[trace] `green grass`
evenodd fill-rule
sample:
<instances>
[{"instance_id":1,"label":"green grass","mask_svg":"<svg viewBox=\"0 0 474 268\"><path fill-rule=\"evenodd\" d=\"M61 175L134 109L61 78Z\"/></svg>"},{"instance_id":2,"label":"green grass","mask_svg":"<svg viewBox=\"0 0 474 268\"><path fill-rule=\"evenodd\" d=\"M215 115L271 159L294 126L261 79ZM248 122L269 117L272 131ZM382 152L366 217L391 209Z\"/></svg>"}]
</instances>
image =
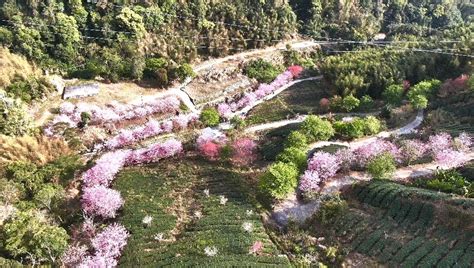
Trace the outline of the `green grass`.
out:
<instances>
[{"instance_id":1,"label":"green grass","mask_svg":"<svg viewBox=\"0 0 474 268\"><path fill-rule=\"evenodd\" d=\"M186 158L182 160L171 159L155 165L126 169L119 176L114 187L121 192L126 204L119 220L132 233L120 262L120 266L160 267L164 266L223 267L243 266L248 267L282 266L289 267L289 260L285 255L279 256L280 252L269 238L256 210L256 203L245 182L244 177L226 167L201 160ZM251 245L258 240L263 242L264 246L263 254L256 256L248 254ZM204 249L208 246L215 246L219 253L213 257L205 256ZM145 227L141 221L146 214L154 217L151 226ZM254 231L247 234L242 227L243 222L252 222ZM157 242L153 237L159 233L164 233L168 241ZM219 199L220 194L229 199L225 205L220 204ZM202 215L199 219L195 215L195 211L200 211ZM209 189L209 198L204 193L204 189ZM252 215L246 215L249 210L255 211Z\"/></svg>"},{"instance_id":2,"label":"green grass","mask_svg":"<svg viewBox=\"0 0 474 268\"><path fill-rule=\"evenodd\" d=\"M319 103L320 99L324 97L328 97L324 90L324 83L317 80L312 80L310 81L306 81L296 84L284 91L272 100L264 102L253 109L249 114L247 118L249 126L250 125L265 123L287 119L287 116L293 116L297 114L310 114L308 113L318 114L327 112L320 108Z\"/></svg>"}]
</instances>

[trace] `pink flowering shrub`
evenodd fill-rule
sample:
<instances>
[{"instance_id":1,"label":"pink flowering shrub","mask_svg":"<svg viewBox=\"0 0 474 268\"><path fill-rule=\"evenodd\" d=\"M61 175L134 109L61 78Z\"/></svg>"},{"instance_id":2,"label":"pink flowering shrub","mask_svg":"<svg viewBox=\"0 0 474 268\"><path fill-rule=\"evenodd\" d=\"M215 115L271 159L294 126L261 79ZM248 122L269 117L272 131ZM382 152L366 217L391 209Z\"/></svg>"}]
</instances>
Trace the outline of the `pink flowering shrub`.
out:
<instances>
[{"instance_id":1,"label":"pink flowering shrub","mask_svg":"<svg viewBox=\"0 0 474 268\"><path fill-rule=\"evenodd\" d=\"M118 209L122 206L124 202L121 197L119 192L115 190L106 187L102 185L98 185L90 187L83 187L83 194L81 199L82 207L85 213L92 216L99 216L103 218L114 218Z\"/></svg>"},{"instance_id":2,"label":"pink flowering shrub","mask_svg":"<svg viewBox=\"0 0 474 268\"><path fill-rule=\"evenodd\" d=\"M211 160L217 160L219 156L220 152L221 148L222 150L222 145L211 141L207 141L199 146L199 150L203 156Z\"/></svg>"},{"instance_id":3,"label":"pink flowering shrub","mask_svg":"<svg viewBox=\"0 0 474 268\"><path fill-rule=\"evenodd\" d=\"M129 151L116 151L107 153L100 157L96 162L95 166L86 171L82 176L82 180L85 187L90 187L98 185L109 186L113 180L115 176L121 169L124 165L127 158L129 154Z\"/></svg>"},{"instance_id":4,"label":"pink flowering shrub","mask_svg":"<svg viewBox=\"0 0 474 268\"><path fill-rule=\"evenodd\" d=\"M264 245L263 242L259 241L257 241L250 247L249 252L249 254L256 255L258 255L262 253Z\"/></svg>"},{"instance_id":5,"label":"pink flowering shrub","mask_svg":"<svg viewBox=\"0 0 474 268\"><path fill-rule=\"evenodd\" d=\"M179 140L171 139L162 143L158 143L150 145L147 147L129 152L125 162L126 165L140 164L147 163L155 162L164 158L171 157L181 153L183 149L182 144Z\"/></svg>"},{"instance_id":6,"label":"pink flowering shrub","mask_svg":"<svg viewBox=\"0 0 474 268\"><path fill-rule=\"evenodd\" d=\"M316 171L312 170L306 170L304 174L300 177L299 188L300 191L304 193L319 192L322 181L319 175Z\"/></svg>"},{"instance_id":7,"label":"pink flowering shrub","mask_svg":"<svg viewBox=\"0 0 474 268\"><path fill-rule=\"evenodd\" d=\"M439 92L438 90L438 95L442 97L445 97L449 95L454 94L457 92L465 90L467 87L467 83L470 77L464 74L454 79L448 79L444 81L444 82L440 87Z\"/></svg>"},{"instance_id":8,"label":"pink flowering shrub","mask_svg":"<svg viewBox=\"0 0 474 268\"><path fill-rule=\"evenodd\" d=\"M426 155L428 151L428 147L420 140L405 140L401 142L400 151L402 157L405 162L409 164L415 161L420 159Z\"/></svg>"},{"instance_id":9,"label":"pink flowering shrub","mask_svg":"<svg viewBox=\"0 0 474 268\"><path fill-rule=\"evenodd\" d=\"M92 247L95 249L96 255L101 256L107 258L116 258L120 256L122 250L126 245L129 234L125 227L119 224L115 223L104 228L104 230L96 235L91 241Z\"/></svg>"},{"instance_id":10,"label":"pink flowering shrub","mask_svg":"<svg viewBox=\"0 0 474 268\"><path fill-rule=\"evenodd\" d=\"M394 144L392 142L380 139L378 139L371 143L362 146L354 150L354 161L356 165L362 168L365 167L368 162L369 161L376 156L386 152L391 154L396 160L400 161L401 157L400 151L398 147Z\"/></svg>"},{"instance_id":11,"label":"pink flowering shrub","mask_svg":"<svg viewBox=\"0 0 474 268\"><path fill-rule=\"evenodd\" d=\"M319 176L323 181L331 177L332 177L336 174L340 167L340 162L338 158L334 155L326 152L316 152L308 163L308 170L311 170L317 172Z\"/></svg>"},{"instance_id":12,"label":"pink flowering shrub","mask_svg":"<svg viewBox=\"0 0 474 268\"><path fill-rule=\"evenodd\" d=\"M83 246L76 245L72 245L67 248L67 249L63 254L61 258L61 262L67 267L77 267L85 260L87 255L88 255L88 250L87 246L81 245Z\"/></svg>"},{"instance_id":13,"label":"pink flowering shrub","mask_svg":"<svg viewBox=\"0 0 474 268\"><path fill-rule=\"evenodd\" d=\"M435 160L441 167L451 169L451 168L455 168L461 166L467 162L469 161L465 153L451 149L444 149L446 150L441 150L434 152L434 158Z\"/></svg>"},{"instance_id":14,"label":"pink flowering shrub","mask_svg":"<svg viewBox=\"0 0 474 268\"><path fill-rule=\"evenodd\" d=\"M202 131L200 136L197 138L196 143L198 150L202 155L211 160L216 160L219 155L221 149L227 141L227 137L223 133L218 130L207 128Z\"/></svg>"},{"instance_id":15,"label":"pink flowering shrub","mask_svg":"<svg viewBox=\"0 0 474 268\"><path fill-rule=\"evenodd\" d=\"M177 116L170 120L167 120L161 123L155 120L151 120L142 126L140 126L130 130L123 130L117 135L108 140L105 145L109 149L114 149L123 147L137 142L141 140L156 136L161 134L168 133L172 132L174 128L174 130L178 130L187 128L191 124L197 120L197 114L186 114Z\"/></svg>"},{"instance_id":16,"label":"pink flowering shrub","mask_svg":"<svg viewBox=\"0 0 474 268\"><path fill-rule=\"evenodd\" d=\"M473 142L472 137L468 134L464 132L454 139L454 144L455 146L459 151L466 152L470 150L473 144Z\"/></svg>"},{"instance_id":17,"label":"pink flowering shrub","mask_svg":"<svg viewBox=\"0 0 474 268\"><path fill-rule=\"evenodd\" d=\"M112 258L107 258L103 256L97 255L89 255L84 258L84 260L77 266L75 267L80 268L92 268L90 267L97 268L103 268L116 267L118 263L116 259Z\"/></svg>"},{"instance_id":18,"label":"pink flowering shrub","mask_svg":"<svg viewBox=\"0 0 474 268\"><path fill-rule=\"evenodd\" d=\"M53 120L50 125L51 126L58 122L72 122L71 127L77 126L81 118L81 113L85 112L91 115L91 124L101 124L109 122L114 122L139 118L153 114L172 112L179 109L180 103L179 99L172 95L171 97L151 99L137 104L119 104L115 102L112 103L106 107L101 108L96 105L85 103L81 103L74 105L68 102L61 104L60 109L61 115L56 116ZM69 118L66 121L65 117Z\"/></svg>"},{"instance_id":19,"label":"pink flowering shrub","mask_svg":"<svg viewBox=\"0 0 474 268\"><path fill-rule=\"evenodd\" d=\"M246 165L256 160L256 152L257 146L256 142L249 138L241 138L236 140L231 144L232 149L232 153L231 162L236 165Z\"/></svg>"},{"instance_id":20,"label":"pink flowering shrub","mask_svg":"<svg viewBox=\"0 0 474 268\"><path fill-rule=\"evenodd\" d=\"M303 71L303 67L302 67L298 65L294 65L289 67L288 66L288 71L292 74L293 78L296 78L300 76Z\"/></svg>"},{"instance_id":21,"label":"pink flowering shrub","mask_svg":"<svg viewBox=\"0 0 474 268\"><path fill-rule=\"evenodd\" d=\"M299 189L304 193L314 192L318 192L322 183L326 180L336 175L336 174L340 168L340 161L337 156L326 152L316 152L313 157L309 160L307 169L300 179Z\"/></svg>"},{"instance_id":22,"label":"pink flowering shrub","mask_svg":"<svg viewBox=\"0 0 474 268\"><path fill-rule=\"evenodd\" d=\"M430 136L429 139L429 144L428 144L434 154L439 151L443 151L451 148L452 146L452 137L447 133L438 133L440 134Z\"/></svg>"},{"instance_id":23,"label":"pink flowering shrub","mask_svg":"<svg viewBox=\"0 0 474 268\"><path fill-rule=\"evenodd\" d=\"M240 99L229 104L219 104L217 108L221 116L228 118L232 112L236 112L236 111L245 107L253 105L256 101L262 99L268 95L269 95L299 76L304 69L300 66L295 66L290 67L284 72L280 74L269 84L260 84L258 88L253 92L247 93Z\"/></svg>"},{"instance_id":24,"label":"pink flowering shrub","mask_svg":"<svg viewBox=\"0 0 474 268\"><path fill-rule=\"evenodd\" d=\"M349 171L352 166L354 162L354 154L352 150L348 148L344 148L346 149L342 149L338 150L335 154L335 157L338 159L339 165L341 171Z\"/></svg>"},{"instance_id":25,"label":"pink flowering shrub","mask_svg":"<svg viewBox=\"0 0 474 268\"><path fill-rule=\"evenodd\" d=\"M222 103L217 106L217 110L220 116L223 118L229 119L232 113L232 110L230 106L226 103Z\"/></svg>"}]
</instances>

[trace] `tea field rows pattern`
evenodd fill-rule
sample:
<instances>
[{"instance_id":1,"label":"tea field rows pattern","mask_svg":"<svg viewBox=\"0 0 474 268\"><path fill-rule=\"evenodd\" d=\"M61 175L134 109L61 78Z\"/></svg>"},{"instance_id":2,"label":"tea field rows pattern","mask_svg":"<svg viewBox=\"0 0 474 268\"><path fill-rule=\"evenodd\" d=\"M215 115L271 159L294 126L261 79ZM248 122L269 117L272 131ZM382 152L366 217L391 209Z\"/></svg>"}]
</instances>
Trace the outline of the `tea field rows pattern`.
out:
<instances>
[{"instance_id":1,"label":"tea field rows pattern","mask_svg":"<svg viewBox=\"0 0 474 268\"><path fill-rule=\"evenodd\" d=\"M254 202L246 190L243 179L240 175L224 167L216 168L212 163L187 158L180 160L164 161L158 165L124 170L114 186L123 194L126 203L120 221L130 230L131 236L120 262L123 266L139 265L143 267L183 266L224 267L234 266L257 267L276 266L289 267L289 262L286 256L281 254L268 236L258 214L255 210ZM257 256L249 254L249 249L256 240L264 243L263 253ZM212 257L206 256L203 249L214 246L218 249L217 255ZM147 215L153 216L153 220L150 227L144 227L141 220ZM181 228L173 231L174 236L170 235L178 221L179 216L187 218ZM244 222L252 223L253 231L248 233L241 227ZM164 233L167 241L155 241L154 236L159 233ZM225 205L220 204L220 195L225 196L228 200ZM197 217L193 214L199 210L203 216ZM209 197L204 193L205 189L209 189Z\"/></svg>"}]
</instances>

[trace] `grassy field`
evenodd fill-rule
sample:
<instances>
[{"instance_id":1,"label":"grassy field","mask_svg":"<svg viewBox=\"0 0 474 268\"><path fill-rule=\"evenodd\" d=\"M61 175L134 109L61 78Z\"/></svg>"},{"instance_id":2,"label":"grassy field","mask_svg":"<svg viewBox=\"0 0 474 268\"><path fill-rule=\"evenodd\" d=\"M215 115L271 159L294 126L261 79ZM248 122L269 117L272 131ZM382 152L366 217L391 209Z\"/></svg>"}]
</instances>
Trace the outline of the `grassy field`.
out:
<instances>
[{"instance_id":1,"label":"grassy field","mask_svg":"<svg viewBox=\"0 0 474 268\"><path fill-rule=\"evenodd\" d=\"M324 90L324 83L318 80L311 80L298 83L289 88L270 101L267 101L257 106L249 113L248 122L250 125L264 123L286 119L289 116L293 116L297 114L307 114L311 113L314 114L325 113L325 111L320 108L319 103L320 99L324 97L328 97Z\"/></svg>"},{"instance_id":2,"label":"grassy field","mask_svg":"<svg viewBox=\"0 0 474 268\"><path fill-rule=\"evenodd\" d=\"M181 160L173 159L154 165L126 169L120 174L114 187L121 192L125 200L125 205L119 221L132 233L119 265L126 267L135 266L146 267L183 266L219 267L242 266L249 267L282 266L287 267L290 263L285 255L281 256L279 251L269 238L256 210L256 204L251 194L248 193L245 181L245 177L225 167L197 159L185 158ZM263 253L257 256L249 254L249 248L256 240L264 243ZM204 254L204 248L216 246L218 252L216 256L210 258ZM253 224L253 232L247 233L242 226L245 221ZM147 215L154 217L150 226L145 227L142 220ZM225 205L220 204L221 194L229 199ZM155 235L162 233L163 241L156 241ZM204 189L209 189L209 197L204 193Z\"/></svg>"},{"instance_id":3,"label":"grassy field","mask_svg":"<svg viewBox=\"0 0 474 268\"><path fill-rule=\"evenodd\" d=\"M362 254L390 267L472 267L474 253L474 233L472 229L473 219L473 201L469 199L456 198L449 195L416 188L403 186L395 183L380 181L373 181L369 183L358 184L348 191L344 196L349 202L351 209L342 216L334 220L328 229L330 234L351 251Z\"/></svg>"}]
</instances>

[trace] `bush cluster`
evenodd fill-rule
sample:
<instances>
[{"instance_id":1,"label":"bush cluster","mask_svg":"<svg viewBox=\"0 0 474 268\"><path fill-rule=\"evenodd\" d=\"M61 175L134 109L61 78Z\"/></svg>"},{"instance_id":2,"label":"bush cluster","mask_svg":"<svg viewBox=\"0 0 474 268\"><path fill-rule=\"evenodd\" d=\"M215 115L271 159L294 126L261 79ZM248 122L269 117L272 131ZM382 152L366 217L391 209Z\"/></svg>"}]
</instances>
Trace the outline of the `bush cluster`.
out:
<instances>
[{"instance_id":1,"label":"bush cluster","mask_svg":"<svg viewBox=\"0 0 474 268\"><path fill-rule=\"evenodd\" d=\"M39 264L45 261L52 263L56 262L68 245L69 235L60 223L65 225L74 219L75 213L79 212L65 206L65 192L63 186L67 184L72 177L75 171L82 167L82 164L77 156L63 156L43 166L38 166L30 162L13 162L5 167L5 178L0 179L0 203L4 206L12 206L16 209L11 215L3 215L4 222L0 222L0 234L3 240L0 246L1 251L6 252L17 259L28 259L33 263Z\"/></svg>"},{"instance_id":2,"label":"bush cluster","mask_svg":"<svg viewBox=\"0 0 474 268\"><path fill-rule=\"evenodd\" d=\"M249 62L245 65L243 70L244 74L251 78L254 78L261 83L270 83L282 72L282 68L275 66L271 63L262 59L258 59Z\"/></svg>"}]
</instances>

